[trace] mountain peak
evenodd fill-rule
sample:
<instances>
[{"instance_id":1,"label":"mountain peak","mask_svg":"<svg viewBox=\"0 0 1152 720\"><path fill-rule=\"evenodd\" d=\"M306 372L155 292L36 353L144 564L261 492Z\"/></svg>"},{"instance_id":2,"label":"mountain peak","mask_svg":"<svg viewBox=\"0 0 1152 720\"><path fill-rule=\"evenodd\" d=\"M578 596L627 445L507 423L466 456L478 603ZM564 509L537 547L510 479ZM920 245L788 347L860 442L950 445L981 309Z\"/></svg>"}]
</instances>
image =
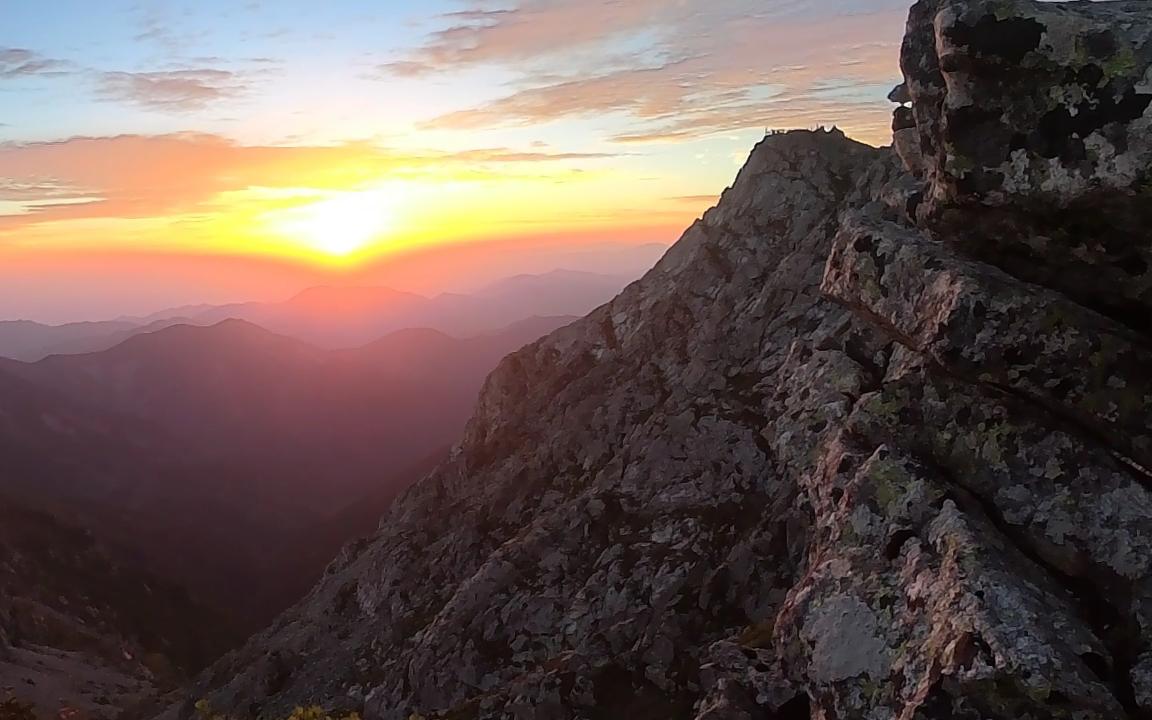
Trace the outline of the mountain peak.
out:
<instances>
[{"instance_id":1,"label":"mountain peak","mask_svg":"<svg viewBox=\"0 0 1152 720\"><path fill-rule=\"evenodd\" d=\"M95 353L109 356L129 354L142 351L149 352L159 349L176 351L182 349L199 354L212 348L219 349L223 347L238 349L243 346L274 343L285 347L290 346L305 348L310 347L303 342L277 334L246 320L234 318L229 318L210 325L203 325L187 323L166 324L154 330L133 335L112 348ZM68 358L74 356L52 356L47 360L53 362L71 362Z\"/></svg>"}]
</instances>

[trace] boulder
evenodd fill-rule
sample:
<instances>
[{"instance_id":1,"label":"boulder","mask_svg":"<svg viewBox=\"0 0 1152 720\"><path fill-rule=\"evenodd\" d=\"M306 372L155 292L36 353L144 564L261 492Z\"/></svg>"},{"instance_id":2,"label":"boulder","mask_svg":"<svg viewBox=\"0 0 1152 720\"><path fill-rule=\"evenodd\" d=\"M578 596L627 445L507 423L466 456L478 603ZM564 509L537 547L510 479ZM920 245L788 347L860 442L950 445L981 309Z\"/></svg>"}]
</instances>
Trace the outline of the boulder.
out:
<instances>
[{"instance_id":1,"label":"boulder","mask_svg":"<svg viewBox=\"0 0 1152 720\"><path fill-rule=\"evenodd\" d=\"M901 127L915 126L918 144L906 132L897 134L896 145L912 170L922 167L929 184L921 217L970 253L1031 282L1051 286L1126 324L1147 329L1152 321L1152 251L1146 230L1152 222L1152 13L1145 1L1042 3L1029 0L920 0L912 9L900 59L912 112L902 106L895 111Z\"/></svg>"},{"instance_id":2,"label":"boulder","mask_svg":"<svg viewBox=\"0 0 1152 720\"><path fill-rule=\"evenodd\" d=\"M1148 168L1152 160L1152 18L1145 1L1040 3L1023 0L985 0L946 2L923 0L915 7L901 61L925 156L929 159L934 195L943 202L975 201L990 206L1013 205L1040 209L1068 207L1095 197L1105 197L1118 193L1139 196L1151 190Z\"/></svg>"}]
</instances>

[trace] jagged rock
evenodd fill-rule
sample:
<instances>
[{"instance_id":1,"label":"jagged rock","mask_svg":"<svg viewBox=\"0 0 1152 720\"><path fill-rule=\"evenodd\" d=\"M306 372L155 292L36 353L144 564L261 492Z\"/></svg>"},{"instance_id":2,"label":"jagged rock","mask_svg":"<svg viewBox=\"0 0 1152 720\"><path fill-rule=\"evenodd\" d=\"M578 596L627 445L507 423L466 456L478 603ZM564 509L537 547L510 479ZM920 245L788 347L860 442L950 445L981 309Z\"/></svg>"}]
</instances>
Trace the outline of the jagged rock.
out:
<instances>
[{"instance_id":1,"label":"jagged rock","mask_svg":"<svg viewBox=\"0 0 1152 720\"><path fill-rule=\"evenodd\" d=\"M918 133L915 128L906 127L902 128L894 128L893 143L894 148L904 167L908 172L918 177L923 176L927 169L921 149Z\"/></svg>"},{"instance_id":2,"label":"jagged rock","mask_svg":"<svg viewBox=\"0 0 1152 720\"><path fill-rule=\"evenodd\" d=\"M1152 713L1152 398L1150 330L1129 311L1144 300L1140 274L1110 275L1115 252L1091 244L1114 231L1128 253L1152 245L1149 227L1136 225L1138 192L1100 156L1076 167L1083 184L1051 184L1066 159L1027 144L1024 169L994 187L980 184L1001 167L954 117L974 97L1016 129L1043 124L1040 101L1066 103L1066 42L1074 30L1110 28L1111 57L1144 58L1147 17L1136 3L1048 5L975 1L915 5L904 50L907 90L924 164L861 145L836 132L799 132L765 138L717 206L694 224L651 272L592 315L509 357L489 379L464 439L451 458L398 502L370 542L346 549L307 599L216 667L190 692L222 710L276 718L296 704L362 710L369 719L610 718L949 720L1108 720ZM1072 224L1060 242L1039 243L1038 227L1090 195L1114 202L1087 236ZM1102 138L1130 137L1122 157L1148 176L1143 117L1100 130ZM948 159L973 155L984 163L976 176ZM1018 248L1047 249L1037 262Z\"/></svg>"},{"instance_id":3,"label":"jagged rock","mask_svg":"<svg viewBox=\"0 0 1152 720\"><path fill-rule=\"evenodd\" d=\"M888 96L889 101L903 105L911 103L912 97L907 83L901 83L892 90Z\"/></svg>"},{"instance_id":4,"label":"jagged rock","mask_svg":"<svg viewBox=\"0 0 1152 720\"><path fill-rule=\"evenodd\" d=\"M852 218L844 224L827 266L823 290L882 324L901 341L956 374L1023 395L1114 443L1117 450L1143 466L1152 467L1152 427L1148 426L1152 399L1152 353L1138 334L1047 289L1022 283L996 268L955 257L943 243L931 240L917 231L888 222Z\"/></svg>"},{"instance_id":5,"label":"jagged rock","mask_svg":"<svg viewBox=\"0 0 1152 720\"><path fill-rule=\"evenodd\" d=\"M1145 229L1152 223L1152 32L1152 15L1145 1L1041 3L1024 0L922 0L913 7L901 60L931 192L921 211L970 252L1031 281L1059 288L1083 303L1147 330L1152 302L1152 252ZM908 157L917 143L898 134L897 144Z\"/></svg>"},{"instance_id":6,"label":"jagged rock","mask_svg":"<svg viewBox=\"0 0 1152 720\"><path fill-rule=\"evenodd\" d=\"M508 358L488 382L463 443L453 459L399 501L371 545L346 555L305 602L244 650L222 661L200 689L219 708L244 708L257 699L263 715L275 716L297 704L349 702L348 687L370 687L362 709L371 717L405 720L413 711L429 718L466 706L477 717L566 717L597 712L616 717L643 710L650 717L685 717L704 693L697 673L711 645L772 617L805 560L807 513L797 506L795 482L784 463L808 462L803 448L823 434L815 424L784 430L786 415L806 402L777 388L787 382L809 385L830 418L847 416L851 388L868 382L841 343L866 356L877 353L848 314L820 297L819 282L841 207L857 206L898 173L891 155L848 140L840 133L806 132L770 137L759 145L720 205L699 221L645 278L589 317ZM264 657L273 648L300 658L282 687L265 698ZM812 334L827 338L828 347L809 357ZM843 377L836 386L821 387L822 372Z\"/></svg>"},{"instance_id":7,"label":"jagged rock","mask_svg":"<svg viewBox=\"0 0 1152 720\"><path fill-rule=\"evenodd\" d=\"M927 157L931 158L933 191L944 200L975 199L987 205L1065 207L1089 195L1145 191L1152 152L1152 16L1144 0L1098 4L1085 2L1041 4L1024 0L922 1L917 8L901 61Z\"/></svg>"}]
</instances>

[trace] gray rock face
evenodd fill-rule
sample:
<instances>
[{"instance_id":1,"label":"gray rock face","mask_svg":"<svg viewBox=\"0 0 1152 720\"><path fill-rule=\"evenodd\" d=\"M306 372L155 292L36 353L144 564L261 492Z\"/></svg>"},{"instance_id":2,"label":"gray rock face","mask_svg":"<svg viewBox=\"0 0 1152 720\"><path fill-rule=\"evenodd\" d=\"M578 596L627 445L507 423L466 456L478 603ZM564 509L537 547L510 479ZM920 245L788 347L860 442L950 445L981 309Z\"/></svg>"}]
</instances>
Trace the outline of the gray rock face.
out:
<instances>
[{"instance_id":1,"label":"gray rock face","mask_svg":"<svg viewBox=\"0 0 1152 720\"><path fill-rule=\"evenodd\" d=\"M906 89L925 164L910 175L893 151L871 149L835 133L799 132L765 138L716 207L695 223L650 273L593 314L508 358L489 379L463 441L449 460L399 501L371 540L347 548L307 599L204 676L189 698L207 697L216 710L275 718L304 703L359 710L369 718L610 718L952 720L1096 720L1152 717L1152 479L1152 389L1149 329L1121 311L1120 300L1141 301L1139 277L1106 289L1101 255L1073 245L1027 268L1017 247L1027 236L970 237L993 227L1036 230L1039 207L1070 208L1092 192L1117 198L1116 232L1130 248L1147 247L1152 235L1130 223L1138 190L1119 181L1101 155L1077 172L1112 180L1044 189L1064 161L1027 149L1028 166L1005 187L973 187L948 157L968 156L963 127L947 117L961 96L991 98L994 74L1015 63L999 97L1011 126L1023 127L1037 116L1008 104L1052 97L1055 56L1043 39L1108 26L1114 55L1142 59L1146 16L1135 2L1054 7L1014 2L921 3L914 7L905 49ZM1137 118L1123 155L1149 173ZM932 53L938 45L970 58L968 76ZM1034 34L1020 18L1054 28L1010 63Z\"/></svg>"},{"instance_id":2,"label":"gray rock face","mask_svg":"<svg viewBox=\"0 0 1152 720\"><path fill-rule=\"evenodd\" d=\"M921 214L968 250L1035 283L1057 286L1083 303L1148 330L1152 298L1152 254L1146 230L1152 220L1152 13L1145 1L1040 3L1027 0L922 0L913 7L900 61L907 79L897 99L910 99L913 107L897 111L898 127L914 127L919 143L898 131L896 145L929 179Z\"/></svg>"},{"instance_id":3,"label":"gray rock face","mask_svg":"<svg viewBox=\"0 0 1152 720\"><path fill-rule=\"evenodd\" d=\"M926 157L930 157L934 192L944 200L972 199L994 206L1032 204L1064 208L1088 196L1141 191L1149 179L1147 169L1152 158L1152 112L1152 16L1143 0L1104 3L1078 2L1045 4L1015 0L943 1L923 0L913 12L912 28L901 59Z\"/></svg>"}]
</instances>

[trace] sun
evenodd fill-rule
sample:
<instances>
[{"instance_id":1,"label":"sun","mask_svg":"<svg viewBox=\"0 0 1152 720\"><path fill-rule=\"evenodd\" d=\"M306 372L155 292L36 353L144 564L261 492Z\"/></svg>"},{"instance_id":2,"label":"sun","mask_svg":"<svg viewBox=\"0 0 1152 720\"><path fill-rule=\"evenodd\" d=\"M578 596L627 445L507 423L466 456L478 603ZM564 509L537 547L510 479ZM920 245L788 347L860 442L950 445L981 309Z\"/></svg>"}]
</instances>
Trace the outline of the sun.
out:
<instances>
[{"instance_id":1,"label":"sun","mask_svg":"<svg viewBox=\"0 0 1152 720\"><path fill-rule=\"evenodd\" d=\"M394 209L386 194L378 191L350 191L335 193L324 199L280 212L276 225L277 232L312 250L334 257L341 258L356 254L379 242L394 226Z\"/></svg>"}]
</instances>

